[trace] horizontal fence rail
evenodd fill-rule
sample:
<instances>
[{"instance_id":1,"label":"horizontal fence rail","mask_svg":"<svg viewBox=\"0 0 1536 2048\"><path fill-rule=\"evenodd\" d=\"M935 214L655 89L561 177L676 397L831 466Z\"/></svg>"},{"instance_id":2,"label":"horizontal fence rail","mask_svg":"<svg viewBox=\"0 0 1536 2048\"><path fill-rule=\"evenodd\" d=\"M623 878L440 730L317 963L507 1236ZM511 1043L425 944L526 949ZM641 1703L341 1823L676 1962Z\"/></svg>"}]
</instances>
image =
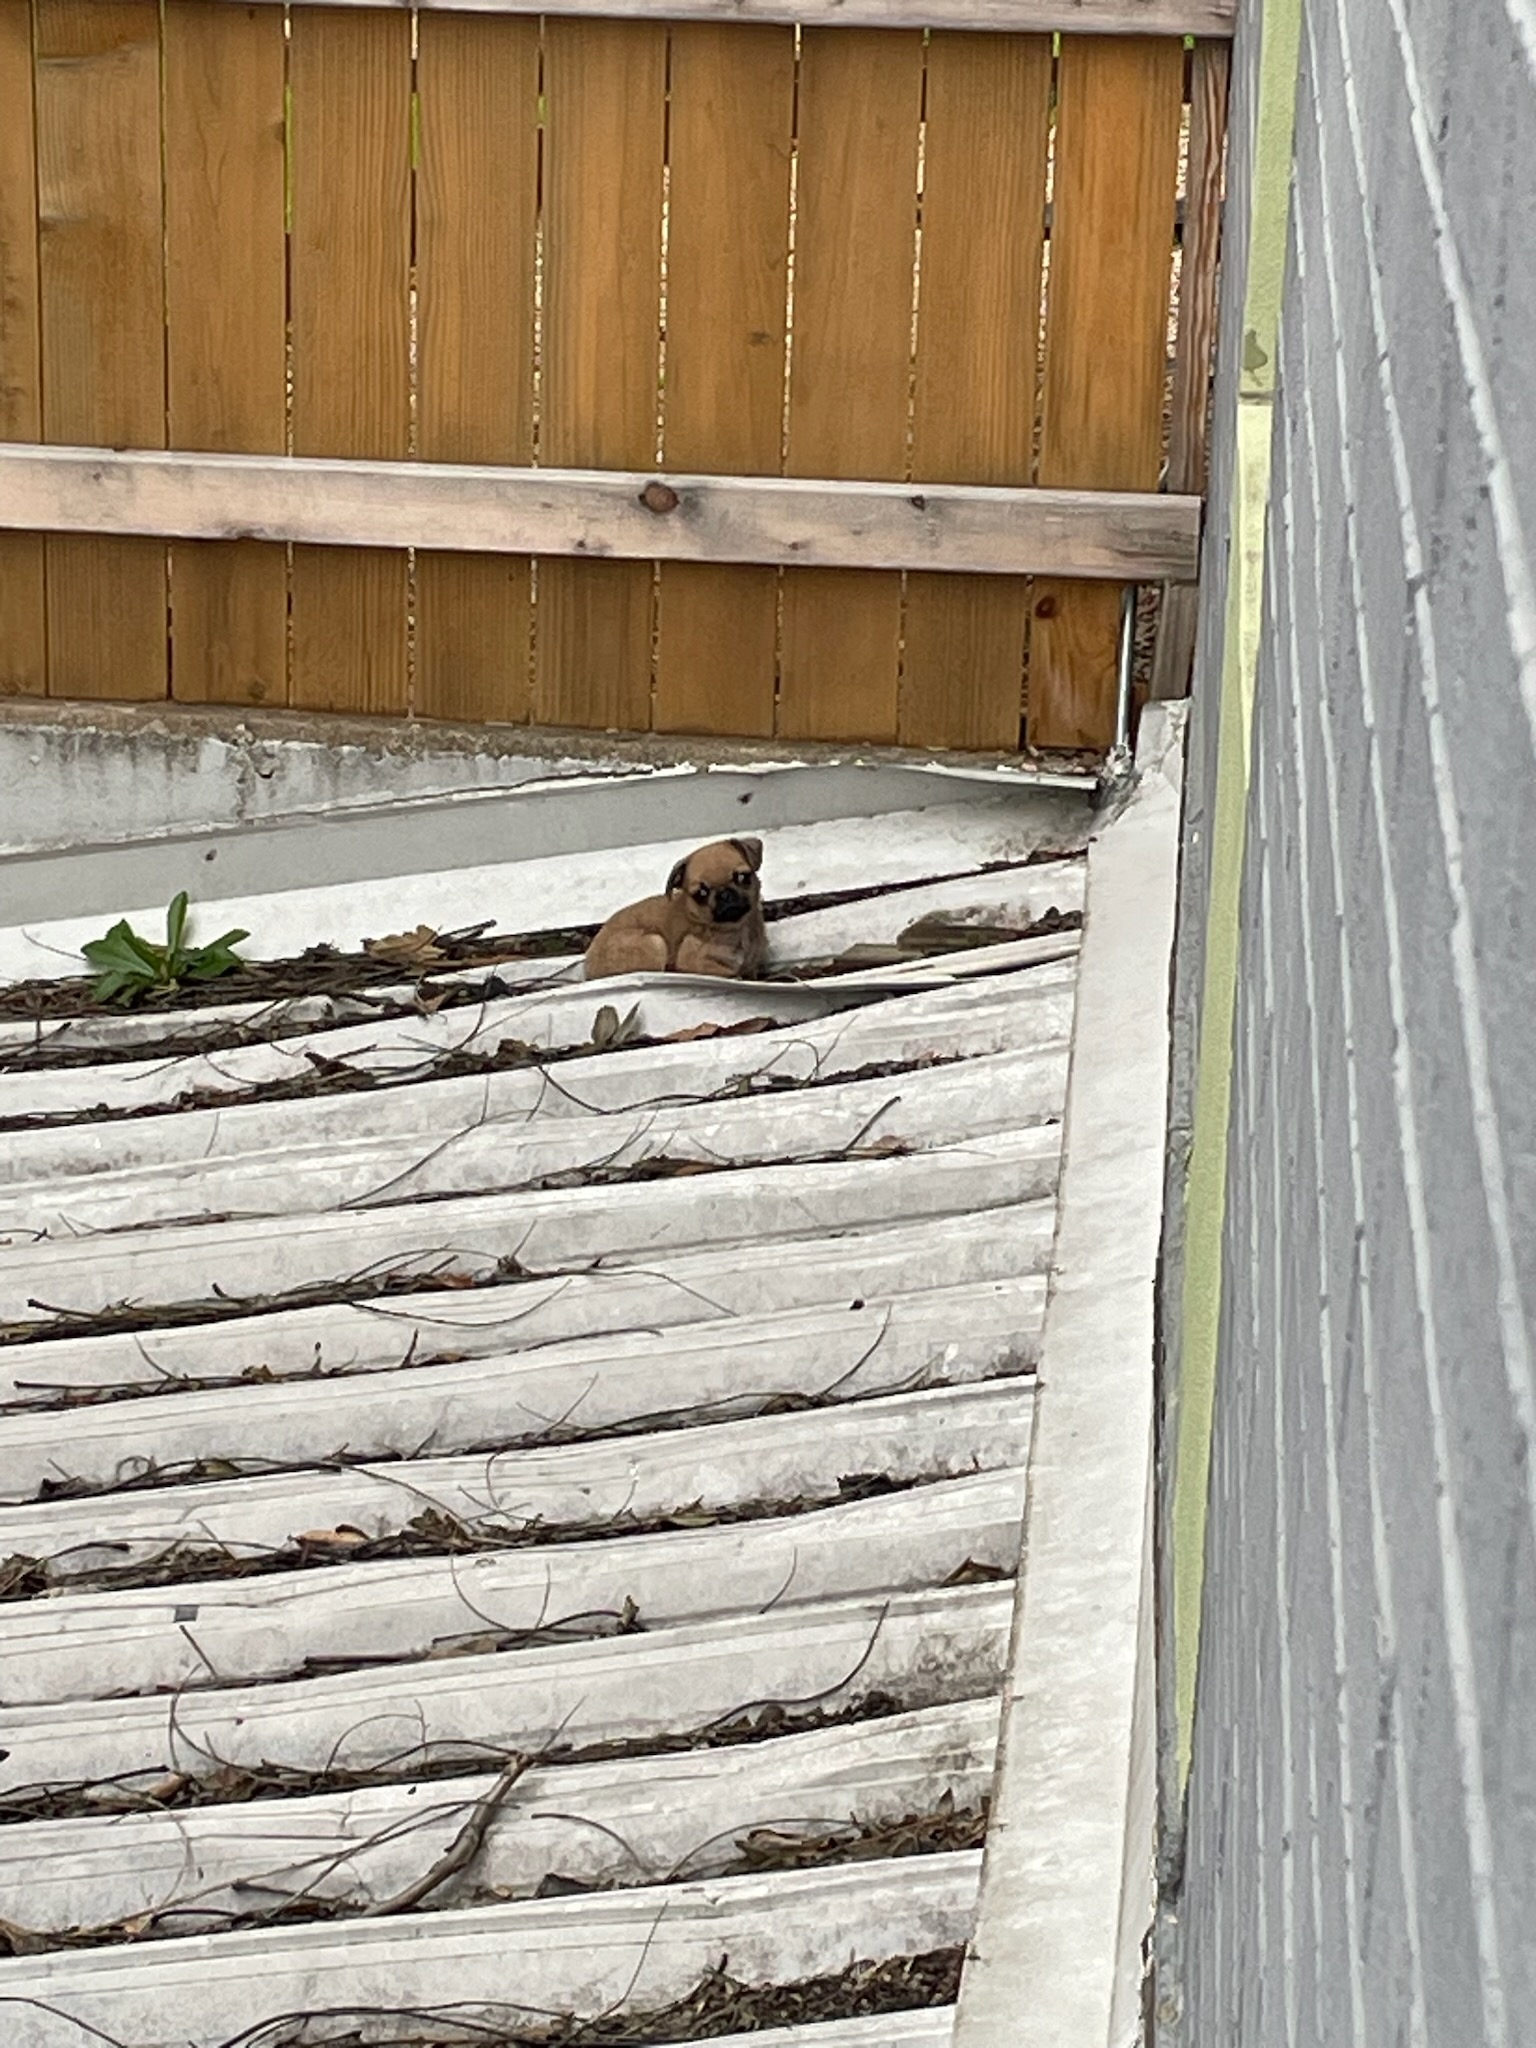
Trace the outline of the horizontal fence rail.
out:
<instances>
[{"instance_id":1,"label":"horizontal fence rail","mask_svg":"<svg viewBox=\"0 0 1536 2048\"><path fill-rule=\"evenodd\" d=\"M1113 735L1122 586L1184 588L1193 573L1210 337L1229 0L751 0L575 0L543 8L203 0L0 0L0 692L271 706L561 726L972 748L1103 748Z\"/></svg>"},{"instance_id":2,"label":"horizontal fence rail","mask_svg":"<svg viewBox=\"0 0 1536 2048\"><path fill-rule=\"evenodd\" d=\"M1043 574L1118 581L1192 581L1197 571L1201 500L1194 496L796 479L670 475L40 447L0 444L0 528L209 540L286 541L308 544L627 559L997 574Z\"/></svg>"},{"instance_id":3,"label":"horizontal fence rail","mask_svg":"<svg viewBox=\"0 0 1536 2048\"><path fill-rule=\"evenodd\" d=\"M290 0L293 5L379 7L478 14L722 22L1008 32L1231 37L1235 27L1237 0ZM250 0L230 0L230 4L250 4Z\"/></svg>"}]
</instances>

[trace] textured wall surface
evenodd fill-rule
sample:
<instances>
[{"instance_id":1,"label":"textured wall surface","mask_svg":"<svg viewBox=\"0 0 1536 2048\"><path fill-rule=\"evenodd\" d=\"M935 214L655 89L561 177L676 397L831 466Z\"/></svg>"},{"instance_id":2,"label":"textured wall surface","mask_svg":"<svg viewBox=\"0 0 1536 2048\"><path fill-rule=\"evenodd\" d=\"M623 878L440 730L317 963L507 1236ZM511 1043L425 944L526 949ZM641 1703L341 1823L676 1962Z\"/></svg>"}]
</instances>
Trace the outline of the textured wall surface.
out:
<instances>
[{"instance_id":1,"label":"textured wall surface","mask_svg":"<svg viewBox=\"0 0 1536 2048\"><path fill-rule=\"evenodd\" d=\"M1158 1446L1160 1777L1164 1812L1179 1812L1192 1716L1206 1487L1216 1355L1225 1156L1250 703L1260 621L1276 343L1283 275L1300 0L1250 0L1240 9L1233 51L1216 390L1200 590L1200 629L1187 761L1168 1123L1164 1264L1160 1290ZM1164 1830L1159 1860L1165 1879L1177 1867L1181 1838L1176 1827Z\"/></svg>"},{"instance_id":2,"label":"textured wall surface","mask_svg":"<svg viewBox=\"0 0 1536 2048\"><path fill-rule=\"evenodd\" d=\"M1536 20L1526 0L1308 0L1302 46L1292 219L1244 872L1212 1495L1182 1921L1185 2041L1203 2048L1336 2048L1350 2042L1461 2048L1536 2042L1536 869Z\"/></svg>"}]
</instances>

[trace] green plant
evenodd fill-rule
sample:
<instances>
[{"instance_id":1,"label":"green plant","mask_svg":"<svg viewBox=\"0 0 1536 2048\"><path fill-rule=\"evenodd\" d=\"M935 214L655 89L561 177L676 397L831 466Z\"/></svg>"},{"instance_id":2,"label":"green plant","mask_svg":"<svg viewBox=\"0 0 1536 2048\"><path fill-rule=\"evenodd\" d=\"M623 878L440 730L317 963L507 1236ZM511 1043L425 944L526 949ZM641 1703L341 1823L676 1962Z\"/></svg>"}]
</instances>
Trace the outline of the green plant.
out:
<instances>
[{"instance_id":1,"label":"green plant","mask_svg":"<svg viewBox=\"0 0 1536 2048\"><path fill-rule=\"evenodd\" d=\"M149 993L173 990L186 980L202 981L217 978L243 964L232 947L250 935L243 929L233 929L206 946L192 947L185 943L189 899L185 891L176 894L167 910L165 945L156 945L136 933L126 919L120 920L102 938L83 945L83 956L98 975L90 993L94 1001L130 1003Z\"/></svg>"}]
</instances>

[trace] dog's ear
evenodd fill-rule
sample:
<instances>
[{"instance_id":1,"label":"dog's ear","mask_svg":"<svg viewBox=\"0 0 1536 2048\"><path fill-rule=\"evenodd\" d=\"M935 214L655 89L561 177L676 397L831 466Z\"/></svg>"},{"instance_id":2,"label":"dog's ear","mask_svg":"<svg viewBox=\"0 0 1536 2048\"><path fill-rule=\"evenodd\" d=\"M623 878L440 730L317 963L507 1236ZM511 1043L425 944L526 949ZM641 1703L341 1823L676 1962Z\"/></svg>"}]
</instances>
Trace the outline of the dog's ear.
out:
<instances>
[{"instance_id":1,"label":"dog's ear","mask_svg":"<svg viewBox=\"0 0 1536 2048\"><path fill-rule=\"evenodd\" d=\"M668 877L665 893L669 895L682 889L685 881L687 865L687 856L675 863Z\"/></svg>"},{"instance_id":2,"label":"dog's ear","mask_svg":"<svg viewBox=\"0 0 1536 2048\"><path fill-rule=\"evenodd\" d=\"M732 838L728 843L740 851L754 873L761 869L763 857L763 843L758 837Z\"/></svg>"}]
</instances>

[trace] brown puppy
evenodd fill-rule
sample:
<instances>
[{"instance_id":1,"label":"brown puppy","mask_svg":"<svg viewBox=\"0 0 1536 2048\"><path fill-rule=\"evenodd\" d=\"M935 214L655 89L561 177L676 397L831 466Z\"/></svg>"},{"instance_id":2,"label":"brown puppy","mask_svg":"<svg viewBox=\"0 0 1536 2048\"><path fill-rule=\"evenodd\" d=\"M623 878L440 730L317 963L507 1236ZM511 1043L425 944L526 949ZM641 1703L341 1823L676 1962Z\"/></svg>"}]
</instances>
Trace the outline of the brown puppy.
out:
<instances>
[{"instance_id":1,"label":"brown puppy","mask_svg":"<svg viewBox=\"0 0 1536 2048\"><path fill-rule=\"evenodd\" d=\"M763 851L760 839L743 838L717 841L696 850L673 867L663 895L650 897L618 911L597 932L586 951L584 972L587 980L628 973L670 971L734 978L756 978L764 965L766 946L758 877Z\"/></svg>"}]
</instances>

